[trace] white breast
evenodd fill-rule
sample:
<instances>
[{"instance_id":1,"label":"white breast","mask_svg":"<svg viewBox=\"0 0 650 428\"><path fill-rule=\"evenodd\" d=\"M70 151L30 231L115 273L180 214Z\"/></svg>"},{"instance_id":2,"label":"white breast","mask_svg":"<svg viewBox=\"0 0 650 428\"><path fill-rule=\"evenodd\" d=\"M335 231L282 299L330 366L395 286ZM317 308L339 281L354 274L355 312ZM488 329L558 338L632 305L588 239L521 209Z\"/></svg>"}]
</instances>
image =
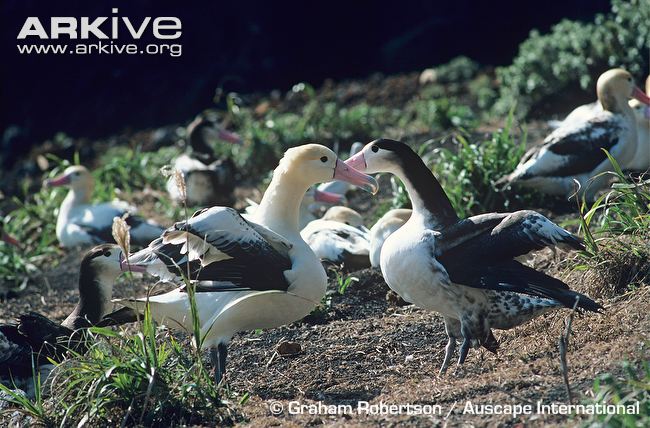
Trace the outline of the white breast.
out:
<instances>
[{"instance_id":1,"label":"white breast","mask_svg":"<svg viewBox=\"0 0 650 428\"><path fill-rule=\"evenodd\" d=\"M405 225L388 237L381 251L380 264L383 276L390 288L397 293L405 300L425 309L439 312L445 315L457 317L456 311L448 304L450 289L449 279L444 269L433 257L433 252L435 245L430 238L425 238L424 231L408 221Z\"/></svg>"}]
</instances>

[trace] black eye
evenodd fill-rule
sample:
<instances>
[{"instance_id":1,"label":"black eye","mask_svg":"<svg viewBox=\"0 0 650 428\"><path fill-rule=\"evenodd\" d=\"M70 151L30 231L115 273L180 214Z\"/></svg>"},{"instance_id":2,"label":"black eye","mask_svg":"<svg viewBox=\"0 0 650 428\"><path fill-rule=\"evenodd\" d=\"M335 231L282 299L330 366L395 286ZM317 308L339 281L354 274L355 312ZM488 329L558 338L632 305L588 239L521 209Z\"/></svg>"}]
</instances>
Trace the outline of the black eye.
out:
<instances>
[{"instance_id":1,"label":"black eye","mask_svg":"<svg viewBox=\"0 0 650 428\"><path fill-rule=\"evenodd\" d=\"M106 251L105 253L104 251L104 255L105 257L109 257L111 256L111 252L110 251Z\"/></svg>"},{"instance_id":2,"label":"black eye","mask_svg":"<svg viewBox=\"0 0 650 428\"><path fill-rule=\"evenodd\" d=\"M377 145L373 145L372 147L371 145L371 150L376 153L377 151L378 153L379 147Z\"/></svg>"},{"instance_id":3,"label":"black eye","mask_svg":"<svg viewBox=\"0 0 650 428\"><path fill-rule=\"evenodd\" d=\"M79 172L75 172L74 171L73 176L78 176L81 174Z\"/></svg>"},{"instance_id":4,"label":"black eye","mask_svg":"<svg viewBox=\"0 0 650 428\"><path fill-rule=\"evenodd\" d=\"M328 157L326 156L324 156L320 158L320 161L324 163L326 163L328 161Z\"/></svg>"}]
</instances>

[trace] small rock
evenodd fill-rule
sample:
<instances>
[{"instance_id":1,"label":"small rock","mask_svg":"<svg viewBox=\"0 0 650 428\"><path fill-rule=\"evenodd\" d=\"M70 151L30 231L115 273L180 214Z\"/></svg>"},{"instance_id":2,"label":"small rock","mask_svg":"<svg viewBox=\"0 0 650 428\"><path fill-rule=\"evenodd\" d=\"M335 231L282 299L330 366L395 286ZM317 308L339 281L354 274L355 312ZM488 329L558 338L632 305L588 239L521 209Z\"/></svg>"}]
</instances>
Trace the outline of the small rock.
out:
<instances>
[{"instance_id":1,"label":"small rock","mask_svg":"<svg viewBox=\"0 0 650 428\"><path fill-rule=\"evenodd\" d=\"M277 353L281 356L286 357L295 356L302 353L302 349L300 343L292 342L285 341L280 343L277 347Z\"/></svg>"}]
</instances>

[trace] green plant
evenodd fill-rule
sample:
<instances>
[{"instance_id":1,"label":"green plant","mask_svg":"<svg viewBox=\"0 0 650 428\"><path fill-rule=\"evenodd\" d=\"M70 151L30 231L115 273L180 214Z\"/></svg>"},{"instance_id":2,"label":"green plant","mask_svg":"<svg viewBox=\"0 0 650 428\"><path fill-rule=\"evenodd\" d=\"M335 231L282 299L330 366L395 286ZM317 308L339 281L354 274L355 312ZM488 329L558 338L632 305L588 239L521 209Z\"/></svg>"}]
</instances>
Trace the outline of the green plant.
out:
<instances>
[{"instance_id":1,"label":"green plant","mask_svg":"<svg viewBox=\"0 0 650 428\"><path fill-rule=\"evenodd\" d=\"M598 15L592 24L566 20L562 21L553 27L550 33L542 35L534 29L528 39L520 45L518 54L511 65L497 69L497 76L500 81L499 98L492 109L496 115L503 114L516 104L518 108L517 115L523 116L549 96L558 94L568 88L580 86L584 90L588 88L593 92L593 85L599 74L612 67L624 67L639 79L645 79L649 63L647 52L650 48L650 3L645 0L612 0L612 12L604 15Z\"/></svg>"},{"instance_id":2,"label":"green plant","mask_svg":"<svg viewBox=\"0 0 650 428\"><path fill-rule=\"evenodd\" d=\"M359 278L356 277L351 275L343 277L345 276L338 274L337 275L337 289L339 294L343 295L351 284L352 284L359 281Z\"/></svg>"},{"instance_id":3,"label":"green plant","mask_svg":"<svg viewBox=\"0 0 650 428\"><path fill-rule=\"evenodd\" d=\"M55 260L55 256L60 255L55 232L56 216L66 191L60 188L50 189L41 188L34 193L25 183L22 190L23 198L13 197L12 201L16 208L0 220L4 222L4 230L20 242L20 249L9 245L0 244L0 282L9 290L18 291L24 289L30 280L39 274L39 267L49 260ZM54 156L48 156L49 160L56 165L44 178L52 178L61 172L71 164Z\"/></svg>"},{"instance_id":4,"label":"green plant","mask_svg":"<svg viewBox=\"0 0 650 428\"><path fill-rule=\"evenodd\" d=\"M606 150L605 153L613 167L613 171L601 173L593 179L597 179L612 175L616 180L610 191L604 193L595 200L589 208L583 196L580 206L581 222L581 228L585 235L590 255L596 255L598 252L596 235L631 235L637 237L642 241L650 239L650 179L642 177L635 179L628 176L624 173L616 160Z\"/></svg>"},{"instance_id":5,"label":"green plant","mask_svg":"<svg viewBox=\"0 0 650 428\"><path fill-rule=\"evenodd\" d=\"M650 425L650 365L649 361L642 361L638 367L628 362L622 364L623 372L620 377L609 373L601 375L594 381L593 390L594 398L587 403L611 406L620 411L609 412L594 415L586 422L584 426L592 426L597 423L610 427L641 427ZM626 406L626 411L622 411L621 406ZM638 404L638 415L634 408ZM627 411L627 409L634 410L634 412Z\"/></svg>"},{"instance_id":6,"label":"green plant","mask_svg":"<svg viewBox=\"0 0 650 428\"><path fill-rule=\"evenodd\" d=\"M493 133L489 139L481 142L471 143L463 133L457 133L451 138L456 147L452 149L442 147L434 150L432 157L434 165L433 169L459 215L466 216L497 210L507 209L512 202L505 193L499 191L495 183L503 174L514 169L518 163L525 150L526 135L525 130L519 137L513 128L514 120L512 110L502 129ZM531 193L520 192L515 197L519 199L527 199L531 198Z\"/></svg>"},{"instance_id":7,"label":"green plant","mask_svg":"<svg viewBox=\"0 0 650 428\"><path fill-rule=\"evenodd\" d=\"M109 329L95 328L89 329L95 343L84 355L75 354L56 369L51 386L53 399L47 400L48 415L62 426L83 422L95 425L141 425L148 426L175 423L199 423L230 418L221 399L221 389L214 385L211 377L200 360L186 354L184 345L166 332L157 332L150 315L147 304L140 326L140 331L134 335L119 334Z\"/></svg>"},{"instance_id":8,"label":"green plant","mask_svg":"<svg viewBox=\"0 0 650 428\"><path fill-rule=\"evenodd\" d=\"M5 396L2 398L12 404L24 414L41 422L47 425L51 425L52 421L46 412L44 405L44 400L41 389L41 374L37 369L32 355L32 373L34 396L33 400L25 393L21 390L17 388L15 384L13 385L15 389L11 389L0 382L0 391ZM8 414L8 411L3 412ZM12 411L15 409L9 409Z\"/></svg>"},{"instance_id":9,"label":"green plant","mask_svg":"<svg viewBox=\"0 0 650 428\"><path fill-rule=\"evenodd\" d=\"M456 100L443 97L432 99L416 99L411 101L405 106L403 116L400 122L400 127L414 128L422 132L429 133L431 129L443 130L452 128L469 129L476 127L477 121L473 112L468 106L457 104Z\"/></svg>"}]
</instances>

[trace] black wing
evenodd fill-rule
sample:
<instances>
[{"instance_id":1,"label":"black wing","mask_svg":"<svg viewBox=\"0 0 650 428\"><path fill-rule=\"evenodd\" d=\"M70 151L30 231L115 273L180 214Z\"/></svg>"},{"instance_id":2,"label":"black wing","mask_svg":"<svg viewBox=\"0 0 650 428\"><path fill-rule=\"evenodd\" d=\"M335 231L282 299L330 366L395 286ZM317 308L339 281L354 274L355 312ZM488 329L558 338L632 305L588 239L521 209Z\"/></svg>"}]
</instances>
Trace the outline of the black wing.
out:
<instances>
[{"instance_id":1,"label":"black wing","mask_svg":"<svg viewBox=\"0 0 650 428\"><path fill-rule=\"evenodd\" d=\"M590 172L602 162L607 159L602 149L609 151L618 143L621 129L621 123L616 116L605 112L589 120L582 126L568 130L560 128L549 135L545 140L545 144L550 152L566 157L568 161L561 164L553 171L547 171L542 175L565 177Z\"/></svg>"},{"instance_id":2,"label":"black wing","mask_svg":"<svg viewBox=\"0 0 650 428\"><path fill-rule=\"evenodd\" d=\"M533 211L519 211L511 214L488 214L463 220L440 234L436 240L436 258L445 268L452 282L472 287L523 293L554 299L569 307L573 306L577 296L580 300L579 307L590 310L597 310L600 306L587 297L571 291L565 283L517 262L512 258L552 245L564 245L576 249L583 249L581 241L540 214Z\"/></svg>"},{"instance_id":3,"label":"black wing","mask_svg":"<svg viewBox=\"0 0 650 428\"><path fill-rule=\"evenodd\" d=\"M578 302L577 307L591 311L597 312L603 307L586 296L569 289L568 285L558 279L549 276L530 267L524 265L514 260L489 266L483 265L475 265L469 264L462 267L456 266L445 267L452 282L472 287L502 291L508 291L521 293L548 298L556 300L569 308L573 308L577 298Z\"/></svg>"},{"instance_id":4,"label":"black wing","mask_svg":"<svg viewBox=\"0 0 650 428\"><path fill-rule=\"evenodd\" d=\"M32 359L31 361L32 350L25 337L20 334L16 325L1 325L0 330L0 378L17 377L24 377L32 374Z\"/></svg>"},{"instance_id":5,"label":"black wing","mask_svg":"<svg viewBox=\"0 0 650 428\"><path fill-rule=\"evenodd\" d=\"M189 265L189 278L194 281L201 281L197 286L196 291L269 290L287 290L289 285L284 276L284 271L291 269L292 264L288 254L291 245L282 242L282 238L267 229L246 221L232 208L214 207L202 211L192 217L189 221L177 223L165 231L162 236L147 248L131 256L130 263L144 266L163 263L165 269L177 279L187 277L187 270Z\"/></svg>"},{"instance_id":6,"label":"black wing","mask_svg":"<svg viewBox=\"0 0 650 428\"><path fill-rule=\"evenodd\" d=\"M568 232L537 212L529 210L524 210L511 213L496 213L479 215L462 220L444 230L436 239L436 256L439 261L458 262L462 260L470 262L494 263L508 260L528 253L532 251L555 245L569 247L578 250L584 249L581 239Z\"/></svg>"}]
</instances>

